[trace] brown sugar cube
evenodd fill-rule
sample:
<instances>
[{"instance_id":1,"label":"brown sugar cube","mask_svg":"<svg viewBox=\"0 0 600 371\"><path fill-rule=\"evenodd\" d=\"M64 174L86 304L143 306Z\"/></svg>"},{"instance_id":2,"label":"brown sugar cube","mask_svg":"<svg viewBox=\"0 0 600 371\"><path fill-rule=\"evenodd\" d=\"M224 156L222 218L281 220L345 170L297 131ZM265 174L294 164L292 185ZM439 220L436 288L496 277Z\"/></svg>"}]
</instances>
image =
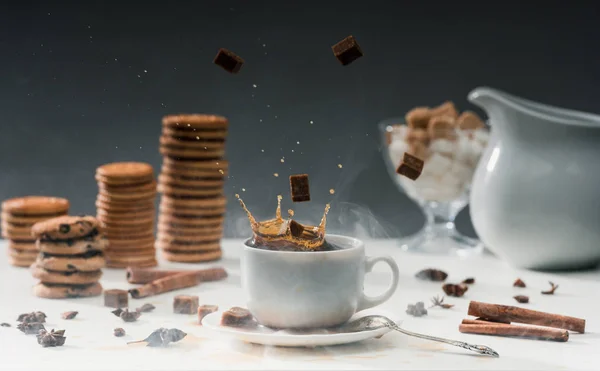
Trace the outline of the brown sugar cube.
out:
<instances>
[{"instance_id":1,"label":"brown sugar cube","mask_svg":"<svg viewBox=\"0 0 600 371\"><path fill-rule=\"evenodd\" d=\"M474 112L470 111L465 111L458 117L457 121L457 125L459 129L464 130L472 130L481 129L485 127L483 120Z\"/></svg>"},{"instance_id":2,"label":"brown sugar cube","mask_svg":"<svg viewBox=\"0 0 600 371\"><path fill-rule=\"evenodd\" d=\"M409 127L406 132L405 137L404 139L406 143L411 144L418 142L428 145L430 140L428 131L427 129L415 128L411 128Z\"/></svg>"},{"instance_id":3,"label":"brown sugar cube","mask_svg":"<svg viewBox=\"0 0 600 371\"><path fill-rule=\"evenodd\" d=\"M239 307L233 307L223 313L221 319L221 325L225 326L236 327L244 327L254 325L255 321L251 313L247 309Z\"/></svg>"},{"instance_id":4,"label":"brown sugar cube","mask_svg":"<svg viewBox=\"0 0 600 371\"><path fill-rule=\"evenodd\" d=\"M458 112L453 102L449 101L446 101L440 105L431 109L431 113L432 117L439 116L448 116L456 119L458 116Z\"/></svg>"},{"instance_id":5,"label":"brown sugar cube","mask_svg":"<svg viewBox=\"0 0 600 371\"><path fill-rule=\"evenodd\" d=\"M351 35L336 44L332 46L332 50L335 56L340 62L341 64L345 66L351 63L357 59L363 56L363 53L355 38Z\"/></svg>"},{"instance_id":6,"label":"brown sugar cube","mask_svg":"<svg viewBox=\"0 0 600 371\"><path fill-rule=\"evenodd\" d=\"M407 152L412 155L420 159L426 160L429 156L429 150L428 145L422 142L415 141L415 142L409 144Z\"/></svg>"},{"instance_id":7,"label":"brown sugar cube","mask_svg":"<svg viewBox=\"0 0 600 371\"><path fill-rule=\"evenodd\" d=\"M104 306L108 307L117 308L128 308L128 291L124 290L116 289L104 290Z\"/></svg>"},{"instance_id":8,"label":"brown sugar cube","mask_svg":"<svg viewBox=\"0 0 600 371\"><path fill-rule=\"evenodd\" d=\"M241 68L244 63L243 59L234 53L226 49L220 48L216 56L213 61L213 63L221 67L230 73L235 74L239 72Z\"/></svg>"},{"instance_id":9,"label":"brown sugar cube","mask_svg":"<svg viewBox=\"0 0 600 371\"><path fill-rule=\"evenodd\" d=\"M436 116L431 119L429 124L428 131L429 137L433 140L440 139L455 140L457 136L455 129L455 125L456 123L454 118L449 116Z\"/></svg>"},{"instance_id":10,"label":"brown sugar cube","mask_svg":"<svg viewBox=\"0 0 600 371\"><path fill-rule=\"evenodd\" d=\"M305 229L304 226L294 220L291 220L290 223L290 233L295 237L300 237Z\"/></svg>"},{"instance_id":11,"label":"brown sugar cube","mask_svg":"<svg viewBox=\"0 0 600 371\"><path fill-rule=\"evenodd\" d=\"M423 169L424 161L414 156L409 153L405 152L402 161L396 171L399 174L408 178L412 180L416 180L420 175Z\"/></svg>"},{"instance_id":12,"label":"brown sugar cube","mask_svg":"<svg viewBox=\"0 0 600 371\"><path fill-rule=\"evenodd\" d=\"M174 297L173 306L174 313L179 314L193 314L197 313L199 305L199 297L197 296L183 295L179 295Z\"/></svg>"},{"instance_id":13,"label":"brown sugar cube","mask_svg":"<svg viewBox=\"0 0 600 371\"><path fill-rule=\"evenodd\" d=\"M405 115L405 119L406 123L409 128L418 129L426 129L432 116L431 111L428 107L416 107L411 110Z\"/></svg>"},{"instance_id":14,"label":"brown sugar cube","mask_svg":"<svg viewBox=\"0 0 600 371\"><path fill-rule=\"evenodd\" d=\"M216 305L203 305L198 307L198 323L201 324L204 317L205 317L209 314L216 312L218 310L218 306Z\"/></svg>"},{"instance_id":15,"label":"brown sugar cube","mask_svg":"<svg viewBox=\"0 0 600 371\"><path fill-rule=\"evenodd\" d=\"M290 183L290 187L291 197L293 202L301 202L310 201L309 180L307 174L299 174L297 175L292 175L289 177Z\"/></svg>"}]
</instances>

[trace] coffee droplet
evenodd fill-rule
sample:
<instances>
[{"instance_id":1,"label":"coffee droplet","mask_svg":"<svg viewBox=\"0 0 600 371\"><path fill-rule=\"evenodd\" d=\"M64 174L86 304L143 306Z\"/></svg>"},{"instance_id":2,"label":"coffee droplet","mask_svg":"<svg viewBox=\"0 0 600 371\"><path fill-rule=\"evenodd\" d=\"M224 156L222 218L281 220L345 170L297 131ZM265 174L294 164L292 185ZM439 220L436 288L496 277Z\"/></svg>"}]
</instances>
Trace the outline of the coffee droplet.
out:
<instances>
[{"instance_id":1,"label":"coffee droplet","mask_svg":"<svg viewBox=\"0 0 600 371\"><path fill-rule=\"evenodd\" d=\"M222 174L224 174L224 171L221 169L219 169L219 173Z\"/></svg>"},{"instance_id":2,"label":"coffee droplet","mask_svg":"<svg viewBox=\"0 0 600 371\"><path fill-rule=\"evenodd\" d=\"M329 193L333 195L335 192L335 191L333 188L329 190Z\"/></svg>"},{"instance_id":3,"label":"coffee droplet","mask_svg":"<svg viewBox=\"0 0 600 371\"><path fill-rule=\"evenodd\" d=\"M283 163L285 162L284 158L281 158L280 162Z\"/></svg>"},{"instance_id":4,"label":"coffee droplet","mask_svg":"<svg viewBox=\"0 0 600 371\"><path fill-rule=\"evenodd\" d=\"M277 177L280 175L277 173L272 174L276 177Z\"/></svg>"},{"instance_id":5,"label":"coffee droplet","mask_svg":"<svg viewBox=\"0 0 600 371\"><path fill-rule=\"evenodd\" d=\"M342 169L341 168L343 167L342 164L338 164L338 166L337 164L338 168Z\"/></svg>"},{"instance_id":6,"label":"coffee droplet","mask_svg":"<svg viewBox=\"0 0 600 371\"><path fill-rule=\"evenodd\" d=\"M245 192L247 190L244 188L242 188L242 191Z\"/></svg>"}]
</instances>

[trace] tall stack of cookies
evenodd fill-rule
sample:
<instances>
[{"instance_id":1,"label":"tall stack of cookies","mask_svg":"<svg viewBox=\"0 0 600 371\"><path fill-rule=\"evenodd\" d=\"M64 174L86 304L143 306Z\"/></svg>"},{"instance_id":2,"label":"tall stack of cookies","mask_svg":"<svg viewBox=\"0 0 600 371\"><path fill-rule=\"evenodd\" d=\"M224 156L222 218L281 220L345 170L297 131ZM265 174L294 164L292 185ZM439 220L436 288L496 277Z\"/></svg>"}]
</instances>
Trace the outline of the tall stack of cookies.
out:
<instances>
[{"instance_id":1,"label":"tall stack of cookies","mask_svg":"<svg viewBox=\"0 0 600 371\"><path fill-rule=\"evenodd\" d=\"M96 174L99 190L96 203L97 209L97 216L109 241L109 245L106 252L107 266L112 268L141 267L152 267L157 265L154 233L156 190L156 183L152 166L146 163L134 162L116 162L97 167Z\"/></svg>"},{"instance_id":2,"label":"tall stack of cookies","mask_svg":"<svg viewBox=\"0 0 600 371\"><path fill-rule=\"evenodd\" d=\"M35 243L35 239L32 235L31 228L35 223L55 217L67 214L70 206L69 201L63 198L36 196L25 197L8 199L2 203L2 237L9 239L9 261L13 266L24 267L29 267L36 259L38 252Z\"/></svg>"},{"instance_id":3,"label":"tall stack of cookies","mask_svg":"<svg viewBox=\"0 0 600 371\"><path fill-rule=\"evenodd\" d=\"M36 243L39 253L37 260L31 267L33 277L40 281L34 288L34 293L37 297L56 299L96 296L102 294L102 287L99 282L104 264L103 252L107 246L107 242L100 230L100 222L92 216L62 216L34 224L32 228L32 235L37 239Z\"/></svg>"},{"instance_id":4,"label":"tall stack of cookies","mask_svg":"<svg viewBox=\"0 0 600 371\"><path fill-rule=\"evenodd\" d=\"M165 259L175 262L199 263L219 259L222 255L220 243L223 231L226 202L224 195L224 184L228 169L228 162L224 159L226 138L228 133L228 120L222 116L194 114L165 116L162 122L162 135L160 139L160 151L163 156L163 164L157 188L162 195L159 210L157 245L161 250Z\"/></svg>"}]
</instances>

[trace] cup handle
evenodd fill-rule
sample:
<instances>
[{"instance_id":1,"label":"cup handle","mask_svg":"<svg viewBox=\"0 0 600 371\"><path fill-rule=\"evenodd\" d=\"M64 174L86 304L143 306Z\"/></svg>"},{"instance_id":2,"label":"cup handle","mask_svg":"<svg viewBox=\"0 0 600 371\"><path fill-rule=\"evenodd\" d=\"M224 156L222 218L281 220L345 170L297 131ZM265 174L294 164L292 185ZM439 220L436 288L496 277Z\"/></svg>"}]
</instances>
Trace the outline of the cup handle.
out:
<instances>
[{"instance_id":1,"label":"cup handle","mask_svg":"<svg viewBox=\"0 0 600 371\"><path fill-rule=\"evenodd\" d=\"M389 256L383 256L381 257L367 257L365 261L365 274L371 272L374 266L379 262L385 262L390 268L392 272L392 282L386 291L382 294L374 297L368 296L363 292L357 306L357 312L382 304L390 298L396 290L399 282L399 269L393 258Z\"/></svg>"}]
</instances>

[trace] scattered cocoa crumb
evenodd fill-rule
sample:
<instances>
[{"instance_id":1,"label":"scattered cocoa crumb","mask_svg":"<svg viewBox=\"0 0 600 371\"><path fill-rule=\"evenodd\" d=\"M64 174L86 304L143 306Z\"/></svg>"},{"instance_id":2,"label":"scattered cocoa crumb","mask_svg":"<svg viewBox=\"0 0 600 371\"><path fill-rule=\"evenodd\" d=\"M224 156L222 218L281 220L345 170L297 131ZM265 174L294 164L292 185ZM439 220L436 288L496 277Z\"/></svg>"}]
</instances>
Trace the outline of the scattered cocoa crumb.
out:
<instances>
[{"instance_id":1,"label":"scattered cocoa crumb","mask_svg":"<svg viewBox=\"0 0 600 371\"><path fill-rule=\"evenodd\" d=\"M449 296L460 297L464 295L467 290L468 292L468 286L467 286L463 284L446 284L442 286L443 291Z\"/></svg>"},{"instance_id":2,"label":"scattered cocoa crumb","mask_svg":"<svg viewBox=\"0 0 600 371\"><path fill-rule=\"evenodd\" d=\"M8 323L0 323L0 327L10 327L12 326Z\"/></svg>"},{"instance_id":3,"label":"scattered cocoa crumb","mask_svg":"<svg viewBox=\"0 0 600 371\"><path fill-rule=\"evenodd\" d=\"M513 284L514 288L515 287L525 288L526 286L526 284L519 278L517 278L515 282Z\"/></svg>"},{"instance_id":4,"label":"scattered cocoa crumb","mask_svg":"<svg viewBox=\"0 0 600 371\"><path fill-rule=\"evenodd\" d=\"M409 304L407 307L406 313L408 314L416 317L420 317L424 315L427 315L427 309L425 309L424 304L423 302L418 302L415 304Z\"/></svg>"},{"instance_id":5,"label":"scattered cocoa crumb","mask_svg":"<svg viewBox=\"0 0 600 371\"><path fill-rule=\"evenodd\" d=\"M556 290L559 286L559 285L552 283L554 282L549 281L549 283L551 286L550 290L540 292L542 293L540 294L549 295L553 295Z\"/></svg>"},{"instance_id":6,"label":"scattered cocoa crumb","mask_svg":"<svg viewBox=\"0 0 600 371\"><path fill-rule=\"evenodd\" d=\"M73 319L77 316L78 312L76 311L67 311L69 312L65 312L61 314L62 319L69 320Z\"/></svg>"},{"instance_id":7,"label":"scattered cocoa crumb","mask_svg":"<svg viewBox=\"0 0 600 371\"><path fill-rule=\"evenodd\" d=\"M115 328L114 331L114 336L117 337L122 337L126 335L126 333L124 329L122 328Z\"/></svg>"},{"instance_id":8,"label":"scattered cocoa crumb","mask_svg":"<svg viewBox=\"0 0 600 371\"><path fill-rule=\"evenodd\" d=\"M529 297L524 295L518 295L513 298L519 303L529 303Z\"/></svg>"},{"instance_id":9,"label":"scattered cocoa crumb","mask_svg":"<svg viewBox=\"0 0 600 371\"><path fill-rule=\"evenodd\" d=\"M441 307L445 309L449 309L453 307L455 305L444 303L443 304L444 298L445 297L441 297L437 296L431 299L432 303L432 305L430 308L436 307L437 306Z\"/></svg>"},{"instance_id":10,"label":"scattered cocoa crumb","mask_svg":"<svg viewBox=\"0 0 600 371\"><path fill-rule=\"evenodd\" d=\"M440 282L444 281L447 277L449 275L443 271L437 269L433 269L429 268L430 269L424 269L415 274L415 277L421 280L424 280Z\"/></svg>"},{"instance_id":11,"label":"scattered cocoa crumb","mask_svg":"<svg viewBox=\"0 0 600 371\"><path fill-rule=\"evenodd\" d=\"M474 284L475 282L475 278L469 277L471 278L467 278L461 282L464 284Z\"/></svg>"}]
</instances>

